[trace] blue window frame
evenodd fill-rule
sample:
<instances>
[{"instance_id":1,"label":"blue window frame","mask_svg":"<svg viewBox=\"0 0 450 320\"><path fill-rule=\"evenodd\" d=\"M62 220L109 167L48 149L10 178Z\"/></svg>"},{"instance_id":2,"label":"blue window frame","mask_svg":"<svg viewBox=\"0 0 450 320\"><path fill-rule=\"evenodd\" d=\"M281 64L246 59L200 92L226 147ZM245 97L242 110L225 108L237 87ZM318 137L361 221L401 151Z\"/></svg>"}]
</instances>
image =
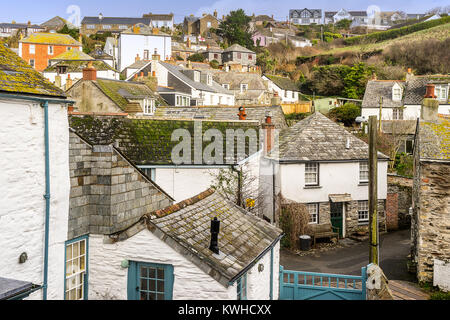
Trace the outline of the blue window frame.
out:
<instances>
[{"instance_id":1,"label":"blue window frame","mask_svg":"<svg viewBox=\"0 0 450 320\"><path fill-rule=\"evenodd\" d=\"M237 280L237 300L247 300L247 274L246 274L241 277L241 278Z\"/></svg>"},{"instance_id":2,"label":"blue window frame","mask_svg":"<svg viewBox=\"0 0 450 320\"><path fill-rule=\"evenodd\" d=\"M174 273L174 269L172 265L137 262L130 262L128 274L128 300L172 300L173 295Z\"/></svg>"},{"instance_id":3,"label":"blue window frame","mask_svg":"<svg viewBox=\"0 0 450 320\"><path fill-rule=\"evenodd\" d=\"M88 300L88 250L89 246L88 242L89 238L87 234L86 236L79 237L65 242L65 264L64 298L66 300Z\"/></svg>"}]
</instances>

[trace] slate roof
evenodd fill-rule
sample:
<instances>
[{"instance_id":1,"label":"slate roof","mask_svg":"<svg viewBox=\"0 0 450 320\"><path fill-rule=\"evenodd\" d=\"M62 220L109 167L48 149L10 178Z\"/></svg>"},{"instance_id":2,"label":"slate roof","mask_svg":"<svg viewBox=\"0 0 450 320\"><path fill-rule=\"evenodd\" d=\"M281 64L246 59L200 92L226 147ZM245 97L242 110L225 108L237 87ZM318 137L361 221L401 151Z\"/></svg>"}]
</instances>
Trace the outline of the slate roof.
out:
<instances>
[{"instance_id":1,"label":"slate roof","mask_svg":"<svg viewBox=\"0 0 450 320\"><path fill-rule=\"evenodd\" d=\"M220 84L230 84L230 90L240 90L241 83L248 84L248 91L255 90L259 90L263 91L267 90L266 85L265 87L264 81L260 75L256 73L240 72L218 72L213 76L214 80Z\"/></svg>"},{"instance_id":2,"label":"slate roof","mask_svg":"<svg viewBox=\"0 0 450 320\"><path fill-rule=\"evenodd\" d=\"M17 29L24 29L29 28L45 30L45 28L41 26L35 24L31 25L29 25L26 23L0 23L0 28Z\"/></svg>"},{"instance_id":3,"label":"slate roof","mask_svg":"<svg viewBox=\"0 0 450 320\"><path fill-rule=\"evenodd\" d=\"M224 50L224 52L237 52L252 53L256 53L238 44L233 44L233 45Z\"/></svg>"},{"instance_id":4,"label":"slate roof","mask_svg":"<svg viewBox=\"0 0 450 320\"><path fill-rule=\"evenodd\" d=\"M0 92L3 91L10 93L40 95L66 98L65 92L55 86L46 79L11 50L7 48L0 42Z\"/></svg>"},{"instance_id":5,"label":"slate roof","mask_svg":"<svg viewBox=\"0 0 450 320\"><path fill-rule=\"evenodd\" d=\"M41 24L40 26L48 28L61 28L65 26L63 25L67 25L69 29L74 29L77 27L75 26L63 18L59 16L56 16Z\"/></svg>"},{"instance_id":6,"label":"slate roof","mask_svg":"<svg viewBox=\"0 0 450 320\"><path fill-rule=\"evenodd\" d=\"M239 111L239 107L234 107L223 106L219 107L158 107L152 118L169 119L185 119L194 120L196 119L205 120L238 121L239 119L238 115ZM272 118L272 122L277 129L288 128L284 114L280 106L253 106L251 107L245 107L247 116L246 120L257 121L261 124L265 122L267 112L271 112Z\"/></svg>"},{"instance_id":7,"label":"slate roof","mask_svg":"<svg viewBox=\"0 0 450 320\"><path fill-rule=\"evenodd\" d=\"M439 160L450 161L450 122L448 118L439 118L438 121L420 121L419 136L419 140L420 160Z\"/></svg>"},{"instance_id":8,"label":"slate roof","mask_svg":"<svg viewBox=\"0 0 450 320\"><path fill-rule=\"evenodd\" d=\"M186 16L185 19L188 23L192 23L197 21L201 18L198 17L192 16Z\"/></svg>"},{"instance_id":9,"label":"slate roof","mask_svg":"<svg viewBox=\"0 0 450 320\"><path fill-rule=\"evenodd\" d=\"M74 39L69 35L68 34L48 33L34 33L23 39L18 42L27 43L45 44L62 45L68 45L81 46L81 43Z\"/></svg>"},{"instance_id":10,"label":"slate roof","mask_svg":"<svg viewBox=\"0 0 450 320\"><path fill-rule=\"evenodd\" d=\"M397 108L403 106L403 100L397 101L392 100L392 89L395 83L398 83L403 89L403 94L405 94L405 81L388 81L370 80L367 84L362 104L362 108L379 108L380 101L380 97L383 97L383 108Z\"/></svg>"},{"instance_id":11,"label":"slate roof","mask_svg":"<svg viewBox=\"0 0 450 320\"><path fill-rule=\"evenodd\" d=\"M69 117L70 127L74 129L81 137L90 143L96 145L105 145L113 144L117 141L119 144L119 150L136 165L174 165L171 154L174 147L178 145L179 141L172 141L172 133L178 129L185 129L189 132L192 139L191 148L191 160L193 165L195 160L194 137L194 128L196 124L202 126L202 134L211 129L216 129L223 133L224 150L226 150L226 143L231 141L232 137L226 137L226 130L231 129L237 130L241 128L245 132L250 129L255 130L259 135L259 123L255 121L206 121L178 120L139 118L133 118L113 116L103 116L73 115ZM234 158L228 159L224 153L223 162L218 165L230 163L234 164L248 157L250 152L247 140L245 154L239 155L235 153ZM211 142L203 141L202 150L208 146ZM199 164L208 164L203 162Z\"/></svg>"},{"instance_id":12,"label":"slate roof","mask_svg":"<svg viewBox=\"0 0 450 320\"><path fill-rule=\"evenodd\" d=\"M276 21L273 18L267 15L257 15L259 16L255 16L252 20L253 21L263 21L261 22L268 21Z\"/></svg>"},{"instance_id":13,"label":"slate roof","mask_svg":"<svg viewBox=\"0 0 450 320\"><path fill-rule=\"evenodd\" d=\"M25 292L29 292L33 287L34 285L30 282L21 281L17 280L0 277L0 300L5 300L13 297Z\"/></svg>"},{"instance_id":14,"label":"slate roof","mask_svg":"<svg viewBox=\"0 0 450 320\"><path fill-rule=\"evenodd\" d=\"M127 81L104 79L99 78L93 82L101 91L118 105L124 112L130 100L140 100L145 98L149 98L158 99L154 92L146 85L142 83L133 82Z\"/></svg>"},{"instance_id":15,"label":"slate roof","mask_svg":"<svg viewBox=\"0 0 450 320\"><path fill-rule=\"evenodd\" d=\"M298 17L301 18L300 15L301 12L305 10L309 11L313 16L315 13L319 16L317 17L320 18L322 17L322 10L320 9L311 9L305 8L303 9L292 9L289 11L289 15L291 19L292 18L294 13L297 13Z\"/></svg>"},{"instance_id":16,"label":"slate roof","mask_svg":"<svg viewBox=\"0 0 450 320\"><path fill-rule=\"evenodd\" d=\"M148 25L150 25L151 19L149 18L145 18L123 17L104 17L100 20L98 16L94 16L96 17L84 17L81 23L82 25L89 24L101 24L99 25L109 24L136 25L134 24L142 23Z\"/></svg>"},{"instance_id":17,"label":"slate roof","mask_svg":"<svg viewBox=\"0 0 450 320\"><path fill-rule=\"evenodd\" d=\"M333 161L351 161L368 159L369 155L369 149L367 144L353 135L339 125L320 113L321 112L317 112L289 128L281 131L279 137L279 145L274 147L273 151L267 157L277 160L281 162L299 162L320 161L324 162ZM378 159L389 159L388 157L379 152ZM346 149L347 140L350 140L350 148Z\"/></svg>"},{"instance_id":18,"label":"slate roof","mask_svg":"<svg viewBox=\"0 0 450 320\"><path fill-rule=\"evenodd\" d=\"M432 76L414 77L407 82L406 95L405 93L404 104L407 105L421 105L423 101L426 91L426 85L429 83L437 84L441 83L448 84L450 83L450 76L442 75L434 75ZM441 100L439 104L444 104Z\"/></svg>"},{"instance_id":19,"label":"slate roof","mask_svg":"<svg viewBox=\"0 0 450 320\"><path fill-rule=\"evenodd\" d=\"M282 230L275 227L261 219L250 214L243 209L230 202L218 193L210 189L202 194L165 209L149 214L148 224L152 226L148 229L155 233L155 227L164 232L159 238L170 246L177 244L175 250L182 248L182 254L189 257L196 256L191 261L224 286L228 287L230 283L238 279L245 270L252 266L256 259L268 253L271 247L277 244L283 234ZM215 254L209 250L211 235L211 222L216 216L220 222L220 232L218 238L219 255Z\"/></svg>"},{"instance_id":20,"label":"slate roof","mask_svg":"<svg viewBox=\"0 0 450 320\"><path fill-rule=\"evenodd\" d=\"M60 66L66 66L68 72L76 72L80 73L82 72L84 68L88 67L89 61L92 61L90 60L62 60L46 68L43 72L46 73L53 72L57 72L57 67ZM118 72L109 65L103 61L96 60L91 62L97 71L102 71L109 70Z\"/></svg>"},{"instance_id":21,"label":"slate roof","mask_svg":"<svg viewBox=\"0 0 450 320\"><path fill-rule=\"evenodd\" d=\"M168 34L164 33L159 30L155 33L153 32L153 28L148 25L142 23L138 23L121 33L130 35L131 34L136 35L136 34L140 35L157 36L169 36Z\"/></svg>"},{"instance_id":22,"label":"slate roof","mask_svg":"<svg viewBox=\"0 0 450 320\"><path fill-rule=\"evenodd\" d=\"M52 61L57 60L82 60L86 61L90 60L94 60L94 58L92 57L80 50L74 49L66 51L65 52L55 57L51 58Z\"/></svg>"},{"instance_id":23,"label":"slate roof","mask_svg":"<svg viewBox=\"0 0 450 320\"><path fill-rule=\"evenodd\" d=\"M269 75L264 75L268 78L276 85L282 89L284 90L293 91L300 91L298 86L297 86L295 82L288 78L284 77Z\"/></svg>"},{"instance_id":24,"label":"slate roof","mask_svg":"<svg viewBox=\"0 0 450 320\"><path fill-rule=\"evenodd\" d=\"M173 75L193 88L203 91L221 93L226 94L233 95L231 92L225 89L214 81L212 86L209 86L204 83L195 81L190 78L184 73L183 74L183 70L189 70L191 69L186 69L182 67L170 64L171 63L159 62L164 67Z\"/></svg>"}]
</instances>

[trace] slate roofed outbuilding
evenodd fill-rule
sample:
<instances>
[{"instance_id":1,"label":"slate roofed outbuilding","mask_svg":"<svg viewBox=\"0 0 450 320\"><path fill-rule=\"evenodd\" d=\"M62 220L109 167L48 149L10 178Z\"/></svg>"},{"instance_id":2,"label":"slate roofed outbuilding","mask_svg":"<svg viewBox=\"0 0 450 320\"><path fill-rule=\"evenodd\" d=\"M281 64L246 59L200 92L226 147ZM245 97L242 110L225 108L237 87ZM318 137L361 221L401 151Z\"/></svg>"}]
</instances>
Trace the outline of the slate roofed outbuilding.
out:
<instances>
[{"instance_id":1,"label":"slate roofed outbuilding","mask_svg":"<svg viewBox=\"0 0 450 320\"><path fill-rule=\"evenodd\" d=\"M221 163L213 163L219 165L226 165L235 164L260 150L258 138L260 126L257 121L205 121L156 119L142 118L130 118L121 116L79 115L74 114L69 117L70 127L76 131L84 140L95 145L108 145L118 142L120 151L136 165L173 165L172 152L175 146L179 145L180 141L172 141L172 134L178 129L182 129L184 134L188 131L191 139L190 148L190 163L183 163L187 165L211 165L201 156L200 163L196 163L195 152L195 128L201 128L202 137L210 129L215 129L223 134L223 155L220 159ZM229 159L226 154L227 142L232 146L235 141L235 137L227 134L227 130L242 130L246 133L255 134L255 141L246 138L244 154L239 154L235 143L234 154ZM202 146L201 152L210 145L210 141L201 140Z\"/></svg>"},{"instance_id":2,"label":"slate roofed outbuilding","mask_svg":"<svg viewBox=\"0 0 450 320\"><path fill-rule=\"evenodd\" d=\"M28 94L66 98L65 93L47 80L38 72L29 65L16 54L14 52L7 48L0 42L0 92L14 93L19 94Z\"/></svg>"},{"instance_id":3,"label":"slate roofed outbuilding","mask_svg":"<svg viewBox=\"0 0 450 320\"><path fill-rule=\"evenodd\" d=\"M397 108L403 106L403 100L395 101L393 99L393 86L397 83L405 92L405 82L401 81L371 80L367 84L365 93L362 104L362 108L379 108L380 102L380 97L384 98L383 99L383 108Z\"/></svg>"},{"instance_id":4,"label":"slate roofed outbuilding","mask_svg":"<svg viewBox=\"0 0 450 320\"><path fill-rule=\"evenodd\" d=\"M287 129L282 130L279 135L279 145L275 144L274 150L267 157L282 162L306 162L315 161L319 162L350 161L365 160L369 158L369 148L368 144L359 139L342 127L319 112L317 112ZM378 155L379 160L387 160L390 158L379 152ZM348 142L349 148L346 147Z\"/></svg>"},{"instance_id":5,"label":"slate roofed outbuilding","mask_svg":"<svg viewBox=\"0 0 450 320\"><path fill-rule=\"evenodd\" d=\"M18 42L27 43L41 44L62 45L67 45L82 46L82 44L67 34L51 33L34 33Z\"/></svg>"},{"instance_id":6,"label":"slate roofed outbuilding","mask_svg":"<svg viewBox=\"0 0 450 320\"><path fill-rule=\"evenodd\" d=\"M296 83L292 80L288 78L284 77L269 75L264 75L268 78L276 85L280 88L284 90L293 91L299 91L299 88Z\"/></svg>"},{"instance_id":7,"label":"slate roofed outbuilding","mask_svg":"<svg viewBox=\"0 0 450 320\"><path fill-rule=\"evenodd\" d=\"M250 214L225 198L217 192L211 189L202 194L167 208L148 214L147 219L148 229L174 249L185 256L192 262L224 286L227 287L241 276L243 272L256 263L258 259L269 252L271 248L279 242L283 234L281 230L261 219ZM219 255L215 254L209 249L211 236L211 222L216 216L221 223L218 239Z\"/></svg>"}]
</instances>

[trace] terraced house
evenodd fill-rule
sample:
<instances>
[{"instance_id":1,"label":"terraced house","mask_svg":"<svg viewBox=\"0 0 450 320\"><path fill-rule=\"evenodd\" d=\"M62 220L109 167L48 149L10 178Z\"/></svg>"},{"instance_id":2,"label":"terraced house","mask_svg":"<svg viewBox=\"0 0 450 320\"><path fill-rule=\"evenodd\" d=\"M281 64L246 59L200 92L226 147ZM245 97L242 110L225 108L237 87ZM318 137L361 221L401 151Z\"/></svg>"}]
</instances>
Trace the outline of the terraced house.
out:
<instances>
[{"instance_id":1,"label":"terraced house","mask_svg":"<svg viewBox=\"0 0 450 320\"><path fill-rule=\"evenodd\" d=\"M289 11L289 21L293 24L301 25L320 24L322 23L322 10L320 9L311 9L305 8L303 9L293 9Z\"/></svg>"},{"instance_id":2,"label":"terraced house","mask_svg":"<svg viewBox=\"0 0 450 320\"><path fill-rule=\"evenodd\" d=\"M38 71L43 72L50 64L50 60L67 51L74 50L82 51L82 44L67 34L49 33L35 33L19 41L19 56Z\"/></svg>"}]
</instances>

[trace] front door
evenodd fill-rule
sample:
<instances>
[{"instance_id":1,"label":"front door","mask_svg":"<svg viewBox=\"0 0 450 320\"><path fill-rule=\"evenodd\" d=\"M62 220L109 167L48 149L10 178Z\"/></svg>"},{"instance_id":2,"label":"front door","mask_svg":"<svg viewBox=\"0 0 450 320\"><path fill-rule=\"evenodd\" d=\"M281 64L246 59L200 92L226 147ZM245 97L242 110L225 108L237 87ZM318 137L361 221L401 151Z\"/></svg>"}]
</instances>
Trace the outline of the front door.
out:
<instances>
[{"instance_id":1,"label":"front door","mask_svg":"<svg viewBox=\"0 0 450 320\"><path fill-rule=\"evenodd\" d=\"M331 208L331 214L330 212L331 218L331 222L333 227L339 228L339 237L342 238L343 236L343 204L342 202L336 203L330 202Z\"/></svg>"},{"instance_id":2,"label":"front door","mask_svg":"<svg viewBox=\"0 0 450 320\"><path fill-rule=\"evenodd\" d=\"M130 262L128 274L128 300L172 300L174 276L172 265L154 264L150 263Z\"/></svg>"}]
</instances>

